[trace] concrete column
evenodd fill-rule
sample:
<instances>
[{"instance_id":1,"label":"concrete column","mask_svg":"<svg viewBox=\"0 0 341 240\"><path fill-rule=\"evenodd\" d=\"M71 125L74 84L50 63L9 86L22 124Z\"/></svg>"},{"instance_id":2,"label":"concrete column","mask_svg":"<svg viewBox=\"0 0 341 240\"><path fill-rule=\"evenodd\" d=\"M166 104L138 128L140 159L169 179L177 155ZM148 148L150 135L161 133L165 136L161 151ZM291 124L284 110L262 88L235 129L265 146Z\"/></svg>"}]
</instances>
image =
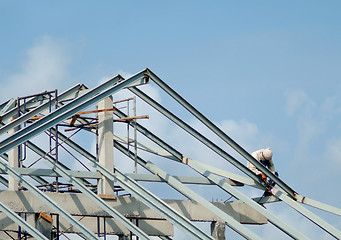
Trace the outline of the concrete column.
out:
<instances>
[{"instance_id":1,"label":"concrete column","mask_svg":"<svg viewBox=\"0 0 341 240\"><path fill-rule=\"evenodd\" d=\"M105 167L112 172L114 168L114 160L113 137L113 111L106 111L104 112L98 112L98 119L99 123L98 128L98 145L99 163ZM113 191L114 187L113 182L104 177L98 182L98 194L105 195L113 195L114 193ZM113 109L113 101L111 96L106 98L98 103L98 110L107 109Z\"/></svg>"},{"instance_id":2,"label":"concrete column","mask_svg":"<svg viewBox=\"0 0 341 240\"><path fill-rule=\"evenodd\" d=\"M211 235L214 239L219 240L225 240L225 222L219 222L215 221L211 223Z\"/></svg>"},{"instance_id":3,"label":"concrete column","mask_svg":"<svg viewBox=\"0 0 341 240\"><path fill-rule=\"evenodd\" d=\"M19 147L14 147L14 148L8 151L8 163L10 167L16 167L14 168L20 167L19 164L20 155L19 154L21 149L21 145L17 146ZM8 179L9 183L8 187L9 191L17 191L19 186L18 187L18 182L11 176L9 174ZM14 133L20 129L20 127L16 127L16 128L10 130L8 133L10 135L14 134ZM15 117L11 119L13 120L17 117Z\"/></svg>"}]
</instances>

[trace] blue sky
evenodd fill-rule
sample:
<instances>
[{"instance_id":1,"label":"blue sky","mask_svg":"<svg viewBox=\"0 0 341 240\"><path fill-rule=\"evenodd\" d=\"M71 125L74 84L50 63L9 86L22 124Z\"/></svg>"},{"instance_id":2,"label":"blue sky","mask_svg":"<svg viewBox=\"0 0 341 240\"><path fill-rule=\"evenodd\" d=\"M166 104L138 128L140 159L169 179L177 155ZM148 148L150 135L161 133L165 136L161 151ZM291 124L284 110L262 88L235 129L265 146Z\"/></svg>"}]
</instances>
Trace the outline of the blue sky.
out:
<instances>
[{"instance_id":1,"label":"blue sky","mask_svg":"<svg viewBox=\"0 0 341 240\"><path fill-rule=\"evenodd\" d=\"M99 1L10 1L0 0L0 51L0 81L3 92L0 97L1 103L9 98L57 88L62 91L80 82L90 87L96 86L101 80L117 74L130 75L148 67L251 153L258 148L269 147L273 148L275 165L282 179L300 194L336 206L340 208L341 130L341 30L340 1L275 1ZM174 130L160 121L160 131L166 135ZM177 111L169 100L157 92L160 101ZM341 228L341 219L326 215L336 227ZM186 120L201 129L194 119L186 115ZM201 154L190 153L199 158Z\"/></svg>"}]
</instances>

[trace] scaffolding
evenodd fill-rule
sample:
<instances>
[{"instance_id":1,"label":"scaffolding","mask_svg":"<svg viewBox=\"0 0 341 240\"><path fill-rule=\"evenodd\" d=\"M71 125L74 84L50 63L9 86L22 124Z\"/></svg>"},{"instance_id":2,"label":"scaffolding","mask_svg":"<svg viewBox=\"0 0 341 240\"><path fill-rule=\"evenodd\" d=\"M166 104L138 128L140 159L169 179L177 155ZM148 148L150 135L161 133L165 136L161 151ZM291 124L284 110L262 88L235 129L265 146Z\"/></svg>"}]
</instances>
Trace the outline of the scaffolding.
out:
<instances>
[{"instance_id":1,"label":"scaffolding","mask_svg":"<svg viewBox=\"0 0 341 240\"><path fill-rule=\"evenodd\" d=\"M120 239L171 239L174 234L173 226L180 229L191 239L225 239L225 227L230 228L246 239L262 239L246 225L262 225L271 223L289 237L296 239L308 239L304 234L264 207L267 204L284 203L300 213L320 229L336 239L341 239L341 232L304 206L307 205L340 216L341 209L302 196L257 161L245 150L176 92L148 68L126 79L119 75L93 88L78 84L59 94L57 90L11 99L0 105L1 124L0 133L3 137L0 143L0 181L3 187L0 193L0 239L54 239L67 238L68 234L76 234L85 239L106 239L114 234ZM137 100L144 102L201 143L240 172L240 175L187 157L191 153L184 153L141 124L145 121L151 121L147 112L137 116ZM202 123L234 151L254 165L276 184L275 188L260 179L244 163L202 134L174 113L153 99L137 86L153 83ZM144 182L154 182L167 185L181 194L186 199L162 199L144 186ZM205 185L216 186L229 195L232 200L220 201L209 201L206 196L194 190L189 185ZM177 176L169 173L149 159L160 158L192 170L196 175ZM133 169L129 172L124 172L115 166L117 160L113 155L114 149L133 161ZM272 195L251 198L238 189L245 187L254 188L263 192L271 190ZM126 88L134 96L113 101L112 96ZM119 136L113 128L114 124L125 124L125 136ZM211 223L211 233L206 232L195 224L196 221ZM151 154L154 158L147 159L143 153ZM148 144L139 140L148 139ZM91 144L95 145L94 151Z\"/></svg>"}]
</instances>

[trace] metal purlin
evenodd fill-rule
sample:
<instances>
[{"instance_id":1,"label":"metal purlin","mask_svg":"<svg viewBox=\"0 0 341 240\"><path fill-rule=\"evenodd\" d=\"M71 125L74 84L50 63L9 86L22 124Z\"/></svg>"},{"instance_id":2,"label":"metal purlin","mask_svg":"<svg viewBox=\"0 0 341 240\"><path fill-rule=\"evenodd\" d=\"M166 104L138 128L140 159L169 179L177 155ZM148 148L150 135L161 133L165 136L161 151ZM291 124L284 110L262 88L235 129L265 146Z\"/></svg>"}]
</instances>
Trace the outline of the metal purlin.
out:
<instances>
[{"instance_id":1,"label":"metal purlin","mask_svg":"<svg viewBox=\"0 0 341 240\"><path fill-rule=\"evenodd\" d=\"M116 168L114 174L105 168L96 161L96 157L80 146L76 143L69 139L60 132L58 135L60 139L83 156L89 160L92 166L102 173L106 177L110 180L114 181L118 181L121 186L127 191L132 194L142 202L157 212L170 222L177 226L190 236L195 239L214 239L208 235L184 217L169 206L162 200L141 186L135 181L133 179L122 173Z\"/></svg>"}]
</instances>

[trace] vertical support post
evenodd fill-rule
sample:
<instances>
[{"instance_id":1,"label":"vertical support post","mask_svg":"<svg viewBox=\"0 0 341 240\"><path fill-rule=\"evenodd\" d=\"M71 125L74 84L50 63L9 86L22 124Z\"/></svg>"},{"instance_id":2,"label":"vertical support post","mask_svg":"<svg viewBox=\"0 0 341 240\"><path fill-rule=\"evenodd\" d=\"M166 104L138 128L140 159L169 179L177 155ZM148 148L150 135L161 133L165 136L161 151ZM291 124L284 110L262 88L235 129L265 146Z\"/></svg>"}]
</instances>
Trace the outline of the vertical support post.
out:
<instances>
[{"instance_id":1,"label":"vertical support post","mask_svg":"<svg viewBox=\"0 0 341 240\"><path fill-rule=\"evenodd\" d=\"M19 147L14 147L14 148L8 151L8 162L10 167L16 167L14 168L20 167L20 163L19 163L21 151L21 145L17 146ZM18 191L18 183L12 176L8 175L8 190L11 191ZM9 135L11 135L13 134L21 128L18 126L8 131ZM16 117L13 117L12 120L13 121Z\"/></svg>"},{"instance_id":2,"label":"vertical support post","mask_svg":"<svg viewBox=\"0 0 341 240\"><path fill-rule=\"evenodd\" d=\"M211 224L211 235L214 239L219 240L225 240L225 222L215 221L214 220Z\"/></svg>"},{"instance_id":3,"label":"vertical support post","mask_svg":"<svg viewBox=\"0 0 341 240\"><path fill-rule=\"evenodd\" d=\"M98 153L99 163L111 172L113 172L114 166L114 159L113 136L113 112L111 111L98 112L98 122L99 120L98 129ZM98 181L98 194L105 195L114 195L114 186L113 182L109 180L104 176ZM98 102L98 110L109 109L113 108L113 100L111 96L110 96Z\"/></svg>"},{"instance_id":4,"label":"vertical support post","mask_svg":"<svg viewBox=\"0 0 341 240\"><path fill-rule=\"evenodd\" d=\"M135 160L134 169L134 173L137 174L137 126L136 128L137 123L137 119L134 119L134 146ZM136 106L136 96L134 96L133 99L134 116L135 118L137 113ZM129 127L129 124L128 125Z\"/></svg>"},{"instance_id":5,"label":"vertical support post","mask_svg":"<svg viewBox=\"0 0 341 240\"><path fill-rule=\"evenodd\" d=\"M130 236L124 235L118 235L119 239L120 240L130 240Z\"/></svg>"}]
</instances>

